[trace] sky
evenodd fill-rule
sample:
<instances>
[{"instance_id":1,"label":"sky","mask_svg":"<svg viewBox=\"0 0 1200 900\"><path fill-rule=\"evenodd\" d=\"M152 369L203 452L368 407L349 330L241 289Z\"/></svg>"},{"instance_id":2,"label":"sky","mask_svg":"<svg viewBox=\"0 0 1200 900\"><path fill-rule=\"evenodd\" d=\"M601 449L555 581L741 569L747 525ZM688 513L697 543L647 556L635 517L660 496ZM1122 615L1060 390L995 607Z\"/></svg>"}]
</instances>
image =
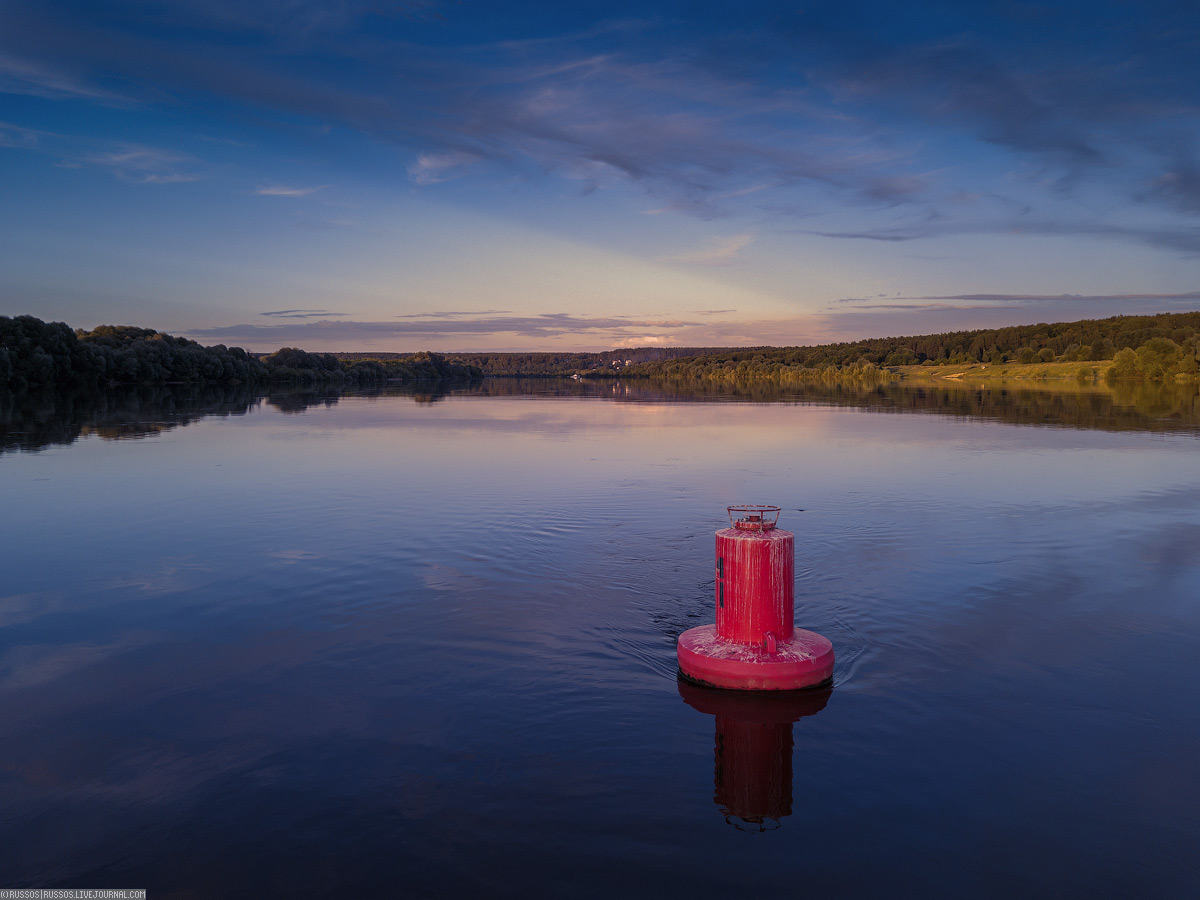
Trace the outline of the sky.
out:
<instances>
[{"instance_id":1,"label":"sky","mask_svg":"<svg viewBox=\"0 0 1200 900\"><path fill-rule=\"evenodd\" d=\"M82 328L127 323L255 350L592 350L640 346L790 345L1200 308L1200 19L1193 2L667 2L477 3L470 0L0 0L0 315L28 314Z\"/></svg>"}]
</instances>

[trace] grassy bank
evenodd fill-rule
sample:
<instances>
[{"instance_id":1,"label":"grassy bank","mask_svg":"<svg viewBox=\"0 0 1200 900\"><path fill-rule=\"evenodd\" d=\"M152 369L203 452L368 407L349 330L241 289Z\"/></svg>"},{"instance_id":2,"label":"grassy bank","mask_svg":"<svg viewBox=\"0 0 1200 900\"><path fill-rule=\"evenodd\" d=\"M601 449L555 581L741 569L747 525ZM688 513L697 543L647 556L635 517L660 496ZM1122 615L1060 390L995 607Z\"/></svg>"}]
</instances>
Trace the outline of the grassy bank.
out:
<instances>
[{"instance_id":1,"label":"grassy bank","mask_svg":"<svg viewBox=\"0 0 1200 900\"><path fill-rule=\"evenodd\" d=\"M1099 360L1087 362L987 363L973 363L933 366L912 365L887 367L889 371L899 376L906 382L948 383L1063 382L1088 384L1103 383L1108 370L1113 364L1113 360Z\"/></svg>"}]
</instances>

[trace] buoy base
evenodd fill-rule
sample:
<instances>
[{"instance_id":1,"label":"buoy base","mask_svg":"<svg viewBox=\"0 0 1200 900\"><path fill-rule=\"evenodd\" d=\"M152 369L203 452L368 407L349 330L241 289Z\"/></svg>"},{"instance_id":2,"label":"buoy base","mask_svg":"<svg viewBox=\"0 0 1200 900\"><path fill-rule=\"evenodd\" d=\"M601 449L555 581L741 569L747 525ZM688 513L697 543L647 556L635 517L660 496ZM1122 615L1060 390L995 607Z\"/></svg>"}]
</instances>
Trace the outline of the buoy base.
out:
<instances>
[{"instance_id":1,"label":"buoy base","mask_svg":"<svg viewBox=\"0 0 1200 900\"><path fill-rule=\"evenodd\" d=\"M831 641L811 631L796 629L790 640L778 641L772 653L760 645L747 645L725 640L717 635L715 624L690 629L679 636L677 653L681 675L689 680L704 685L726 689L764 691L787 691L817 686L832 679L834 656Z\"/></svg>"}]
</instances>

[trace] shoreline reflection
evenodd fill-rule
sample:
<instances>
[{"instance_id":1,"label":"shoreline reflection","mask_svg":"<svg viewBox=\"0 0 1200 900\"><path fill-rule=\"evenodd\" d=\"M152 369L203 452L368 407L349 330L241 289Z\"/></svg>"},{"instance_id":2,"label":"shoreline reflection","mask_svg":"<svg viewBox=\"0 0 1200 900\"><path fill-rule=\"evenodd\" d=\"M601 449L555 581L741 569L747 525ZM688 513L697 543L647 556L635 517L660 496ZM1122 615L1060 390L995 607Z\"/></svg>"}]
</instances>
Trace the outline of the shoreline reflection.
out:
<instances>
[{"instance_id":1,"label":"shoreline reflection","mask_svg":"<svg viewBox=\"0 0 1200 900\"><path fill-rule=\"evenodd\" d=\"M558 400L600 399L619 404L745 403L814 405L900 414L921 414L1022 425L1114 432L1200 432L1200 393L1195 385L1147 384L1109 386L1021 386L923 385L892 382L875 385L806 385L782 387L768 384L720 384L648 380L489 377L474 385L419 384L347 391L325 387L263 389L249 386L175 385L123 385L104 390L14 391L0 389L0 452L35 452L95 435L107 440L149 437L214 416L243 416L267 408L283 414L302 413L313 407L335 407L341 399L399 397L427 406L453 398L507 397Z\"/></svg>"}]
</instances>

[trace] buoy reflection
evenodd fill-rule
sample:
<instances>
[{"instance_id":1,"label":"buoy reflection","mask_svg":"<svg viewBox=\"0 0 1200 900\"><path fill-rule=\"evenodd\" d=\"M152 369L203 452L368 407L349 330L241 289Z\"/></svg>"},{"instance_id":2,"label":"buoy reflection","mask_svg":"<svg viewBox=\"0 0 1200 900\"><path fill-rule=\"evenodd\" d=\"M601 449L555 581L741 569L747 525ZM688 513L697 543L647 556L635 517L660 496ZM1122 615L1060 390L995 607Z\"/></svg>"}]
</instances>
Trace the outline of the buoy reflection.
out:
<instances>
[{"instance_id":1,"label":"buoy reflection","mask_svg":"<svg viewBox=\"0 0 1200 900\"><path fill-rule=\"evenodd\" d=\"M683 700L699 712L714 716L715 740L714 801L729 824L746 831L768 831L780 827L781 819L792 814L792 773L793 723L803 717L815 715L825 707L832 692L831 688L783 692L730 691L708 688L680 679L677 687Z\"/></svg>"}]
</instances>

